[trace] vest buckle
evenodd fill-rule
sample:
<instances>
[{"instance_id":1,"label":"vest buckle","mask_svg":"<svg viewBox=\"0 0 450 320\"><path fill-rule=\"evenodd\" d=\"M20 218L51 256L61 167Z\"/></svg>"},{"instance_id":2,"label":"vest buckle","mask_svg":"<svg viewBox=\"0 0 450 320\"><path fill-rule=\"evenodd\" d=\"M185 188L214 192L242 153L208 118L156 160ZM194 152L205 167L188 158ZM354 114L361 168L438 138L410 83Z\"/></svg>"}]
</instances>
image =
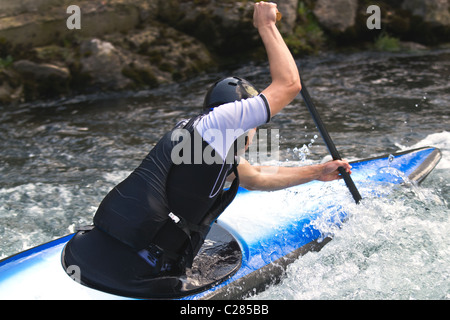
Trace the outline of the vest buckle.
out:
<instances>
[{"instance_id":1,"label":"vest buckle","mask_svg":"<svg viewBox=\"0 0 450 320\"><path fill-rule=\"evenodd\" d=\"M178 224L181 220L180 218L171 212L167 215L174 221L174 223Z\"/></svg>"}]
</instances>

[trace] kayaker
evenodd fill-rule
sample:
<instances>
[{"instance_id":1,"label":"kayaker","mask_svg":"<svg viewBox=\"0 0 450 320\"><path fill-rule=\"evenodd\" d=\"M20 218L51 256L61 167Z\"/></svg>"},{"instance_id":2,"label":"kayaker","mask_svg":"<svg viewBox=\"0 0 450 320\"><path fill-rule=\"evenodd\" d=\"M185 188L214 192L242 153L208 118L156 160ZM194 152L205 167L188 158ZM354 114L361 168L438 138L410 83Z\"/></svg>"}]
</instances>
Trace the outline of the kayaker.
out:
<instances>
[{"instance_id":1,"label":"kayaker","mask_svg":"<svg viewBox=\"0 0 450 320\"><path fill-rule=\"evenodd\" d=\"M225 131L231 130L247 140L246 147L250 143L256 127L267 122L293 100L301 90L299 73L295 62L276 26L277 5L273 3L260 2L255 4L253 20L267 52L272 83L260 93L246 80L236 77L222 79L211 86L206 95L202 114L187 121L181 122L161 139L140 164L127 178L111 190L101 203L94 217L94 229L81 238L70 242L66 249L66 258L71 259L72 252L81 252L86 265L81 268L97 268L102 277L131 287L147 279L183 274L199 250L212 224L232 201L239 185L247 189L272 190L285 188L315 180L328 181L339 179L338 167L344 167L349 173L351 168L347 161L335 161L303 167L281 167L268 171L252 165L237 156L236 135L230 140ZM209 163L203 156L208 149L216 161ZM227 192L223 190L226 178L233 183ZM190 154L180 154L181 150L191 150ZM195 141L201 141L199 154ZM218 139L214 132L220 132L223 139Z\"/></svg>"}]
</instances>

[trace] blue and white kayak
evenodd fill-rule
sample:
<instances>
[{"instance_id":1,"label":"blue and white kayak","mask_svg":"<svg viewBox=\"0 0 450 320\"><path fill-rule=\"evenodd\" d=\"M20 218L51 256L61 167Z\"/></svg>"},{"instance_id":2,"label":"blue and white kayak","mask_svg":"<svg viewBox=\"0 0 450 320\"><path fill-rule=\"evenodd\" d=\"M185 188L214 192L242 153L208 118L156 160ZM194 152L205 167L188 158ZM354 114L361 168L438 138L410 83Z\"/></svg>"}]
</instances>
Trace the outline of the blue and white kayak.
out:
<instances>
[{"instance_id":1,"label":"blue and white kayak","mask_svg":"<svg viewBox=\"0 0 450 320\"><path fill-rule=\"evenodd\" d=\"M329 241L327 234L329 230L340 226L348 216L350 211L357 212L357 208L343 182L337 181L324 183L315 181L310 183L274 192L247 191L241 188L233 202L220 217L211 232L198 259L212 258L207 264L193 262L198 270L189 271L185 277L180 278L181 293L172 297L179 299L236 299L243 298L260 291L281 278L287 265L309 251L318 250ZM0 261L0 299L120 299L153 298L158 296L148 297L100 289L79 281L78 274L83 274L83 270L71 265L67 270L63 266L62 260L65 244L75 236L72 234L25 251ZM433 147L426 147L383 156L350 162L352 166L352 178L363 198L362 206L365 198L386 196L401 185L420 183L433 169L441 158L440 150ZM192 286L193 283L202 282L206 273L208 278L205 285ZM163 293L161 298L168 298Z\"/></svg>"}]
</instances>

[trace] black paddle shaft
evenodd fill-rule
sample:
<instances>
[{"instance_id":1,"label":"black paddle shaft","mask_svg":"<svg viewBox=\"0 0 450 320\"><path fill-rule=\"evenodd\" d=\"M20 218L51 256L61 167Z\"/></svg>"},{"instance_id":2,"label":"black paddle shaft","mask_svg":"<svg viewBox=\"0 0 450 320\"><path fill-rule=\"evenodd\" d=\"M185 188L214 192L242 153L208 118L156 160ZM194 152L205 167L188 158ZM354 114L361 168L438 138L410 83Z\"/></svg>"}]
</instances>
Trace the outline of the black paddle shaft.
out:
<instances>
[{"instance_id":1,"label":"black paddle shaft","mask_svg":"<svg viewBox=\"0 0 450 320\"><path fill-rule=\"evenodd\" d=\"M310 113L329 151L331 155L334 160L342 160L329 134L316 109L306 88L302 80L301 84L302 86L301 94ZM338 169L346 184L354 199L356 203L359 203L362 198L353 181L349 174L343 167L339 167Z\"/></svg>"}]
</instances>

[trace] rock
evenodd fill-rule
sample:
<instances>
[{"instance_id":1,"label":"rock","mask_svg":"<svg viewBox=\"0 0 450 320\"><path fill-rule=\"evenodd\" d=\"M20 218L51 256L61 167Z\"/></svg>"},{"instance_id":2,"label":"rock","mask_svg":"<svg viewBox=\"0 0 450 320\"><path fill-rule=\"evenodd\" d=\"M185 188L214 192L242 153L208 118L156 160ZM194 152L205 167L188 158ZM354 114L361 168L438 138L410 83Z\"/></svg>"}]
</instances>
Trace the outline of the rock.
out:
<instances>
[{"instance_id":1,"label":"rock","mask_svg":"<svg viewBox=\"0 0 450 320\"><path fill-rule=\"evenodd\" d=\"M12 102L13 89L10 87L8 83L3 83L1 84L0 85L0 105L3 104L7 104Z\"/></svg>"},{"instance_id":2,"label":"rock","mask_svg":"<svg viewBox=\"0 0 450 320\"><path fill-rule=\"evenodd\" d=\"M170 27L163 28L151 27L144 28L144 30L130 34L125 41L128 42L131 51L141 56L146 58L147 64L150 63L156 77L160 78L159 82L166 82L174 80L186 79L188 77L205 69L214 64L209 52L203 44L194 38L174 29Z\"/></svg>"},{"instance_id":3,"label":"rock","mask_svg":"<svg viewBox=\"0 0 450 320\"><path fill-rule=\"evenodd\" d=\"M355 20L357 12L358 4L358 0L318 0L314 9L314 13L318 20L320 24L333 33L343 32L349 28L355 26Z\"/></svg>"},{"instance_id":4,"label":"rock","mask_svg":"<svg viewBox=\"0 0 450 320\"><path fill-rule=\"evenodd\" d=\"M134 30L128 33L126 37L119 35L109 35L104 38L109 41L117 47L127 51L131 61L125 71L125 76L129 77L141 84L146 84L135 75L143 73L149 75L150 70L157 83L164 83L186 78L204 70L214 64L213 60L207 48L199 41L193 37L188 35L173 28L163 25L149 25L142 29Z\"/></svg>"},{"instance_id":5,"label":"rock","mask_svg":"<svg viewBox=\"0 0 450 320\"><path fill-rule=\"evenodd\" d=\"M184 79L197 73L212 65L213 61L208 51L202 43L195 39L167 26L163 29L151 25L143 29L130 32L126 37L116 34L105 37L108 41L101 40L96 38L83 41L80 46L80 73L87 79L90 86L104 90L119 90L140 87L152 87L177 80Z\"/></svg>"},{"instance_id":6,"label":"rock","mask_svg":"<svg viewBox=\"0 0 450 320\"><path fill-rule=\"evenodd\" d=\"M37 80L44 80L53 79L56 81L66 81L70 77L70 73L67 68L45 63L41 64L36 63L26 60L20 60L13 63L14 69L20 74L26 77L31 77Z\"/></svg>"},{"instance_id":7,"label":"rock","mask_svg":"<svg viewBox=\"0 0 450 320\"><path fill-rule=\"evenodd\" d=\"M429 48L421 44L415 42L411 42L405 41L407 42L400 42L399 45L401 49L411 51L419 51L426 50Z\"/></svg>"},{"instance_id":8,"label":"rock","mask_svg":"<svg viewBox=\"0 0 450 320\"><path fill-rule=\"evenodd\" d=\"M425 21L435 25L450 26L450 14L449 10L450 6L449 4L449 0L404 0L402 7L403 8L410 11L414 15L422 17Z\"/></svg>"},{"instance_id":9,"label":"rock","mask_svg":"<svg viewBox=\"0 0 450 320\"><path fill-rule=\"evenodd\" d=\"M0 15L0 38L4 38L13 45L25 44L35 46L43 46L66 39L74 35L85 37L99 37L105 34L117 32L125 32L139 26L142 17L150 18L151 6L144 0L111 0L107 1L99 0L83 0L76 2L81 11L81 30L69 30L66 26L66 21L69 16L66 11L67 7L73 3L69 0L55 0L23 1L0 0L9 3L8 12L12 13L6 16Z\"/></svg>"},{"instance_id":10,"label":"rock","mask_svg":"<svg viewBox=\"0 0 450 320\"><path fill-rule=\"evenodd\" d=\"M131 85L132 81L122 74L122 70L129 60L121 50L115 48L111 43L97 39L90 39L82 42L80 46L80 53L82 58L80 60L81 68L80 72L88 76L90 80L90 85L98 86L100 89L107 90L124 89Z\"/></svg>"},{"instance_id":11,"label":"rock","mask_svg":"<svg viewBox=\"0 0 450 320\"><path fill-rule=\"evenodd\" d=\"M1 8L0 17L5 16L9 16L16 15L29 12L35 12L47 10L53 6L57 6L66 4L71 2L66 0L23 0L19 1L15 0L1 0L2 6Z\"/></svg>"},{"instance_id":12,"label":"rock","mask_svg":"<svg viewBox=\"0 0 450 320\"><path fill-rule=\"evenodd\" d=\"M69 89L70 71L65 67L61 67L56 65L45 63L41 64L26 60L20 60L13 63L13 68L20 76L21 82L23 86L23 95L26 100L31 100L39 98L49 98L68 93Z\"/></svg>"},{"instance_id":13,"label":"rock","mask_svg":"<svg viewBox=\"0 0 450 320\"><path fill-rule=\"evenodd\" d=\"M160 15L160 19L180 31L194 37L204 43L206 47L223 55L238 54L252 49L260 45L256 29L253 26L253 3L246 1L222 1L216 0L202 1L200 6L198 0L177 1L171 0L161 0Z\"/></svg>"},{"instance_id":14,"label":"rock","mask_svg":"<svg viewBox=\"0 0 450 320\"><path fill-rule=\"evenodd\" d=\"M296 25L297 15L298 4L298 0L287 0L282 1L274 1L277 5L278 10L282 13L282 20L278 24L280 27L280 31L284 34L288 35L292 33Z\"/></svg>"},{"instance_id":15,"label":"rock","mask_svg":"<svg viewBox=\"0 0 450 320\"><path fill-rule=\"evenodd\" d=\"M14 70L0 70L0 104L8 104L15 101L19 100L21 94L23 89L23 87L15 74Z\"/></svg>"},{"instance_id":16,"label":"rock","mask_svg":"<svg viewBox=\"0 0 450 320\"><path fill-rule=\"evenodd\" d=\"M133 31L129 33L125 39L123 39L122 44L124 45L128 44L131 50L144 50L157 40L161 38L161 34L162 28L158 26L147 26L145 29L137 31Z\"/></svg>"}]
</instances>

